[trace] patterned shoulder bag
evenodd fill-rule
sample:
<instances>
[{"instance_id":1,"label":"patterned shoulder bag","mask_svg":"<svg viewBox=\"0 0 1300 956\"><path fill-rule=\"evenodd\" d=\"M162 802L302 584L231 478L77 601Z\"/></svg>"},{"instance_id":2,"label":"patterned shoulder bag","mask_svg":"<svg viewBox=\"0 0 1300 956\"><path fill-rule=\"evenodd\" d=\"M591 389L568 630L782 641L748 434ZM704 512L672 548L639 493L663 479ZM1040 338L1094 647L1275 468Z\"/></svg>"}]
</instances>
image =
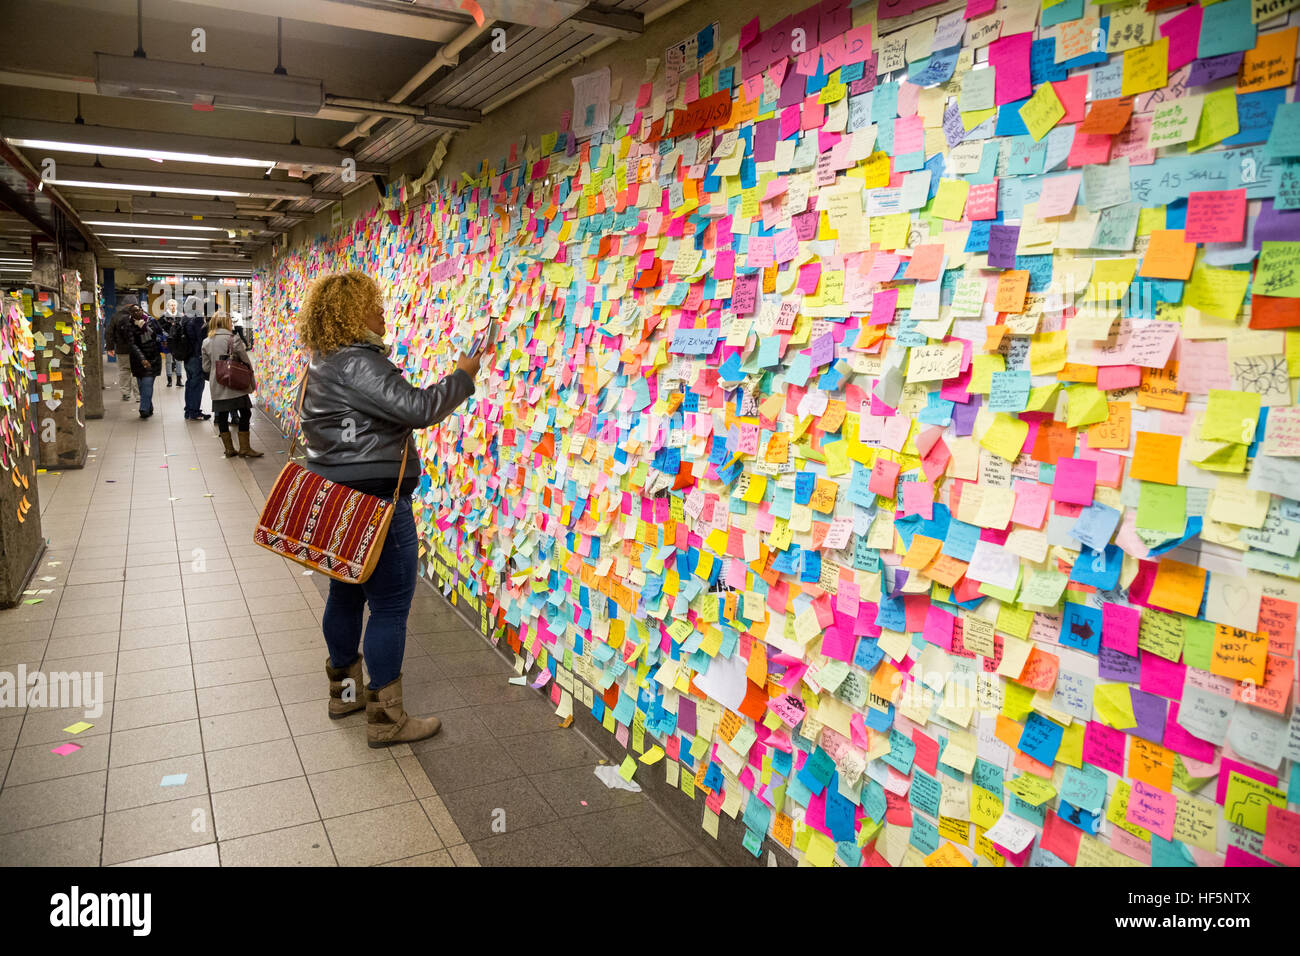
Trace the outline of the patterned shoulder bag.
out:
<instances>
[{"instance_id":1,"label":"patterned shoulder bag","mask_svg":"<svg viewBox=\"0 0 1300 956\"><path fill-rule=\"evenodd\" d=\"M286 463L267 498L254 531L254 543L331 578L348 583L363 583L371 575L377 562L393 516L396 498L404 475L410 436L406 442L392 502L322 478L292 460L298 437L295 430ZM306 371L300 383L297 407L299 423L306 386Z\"/></svg>"}]
</instances>

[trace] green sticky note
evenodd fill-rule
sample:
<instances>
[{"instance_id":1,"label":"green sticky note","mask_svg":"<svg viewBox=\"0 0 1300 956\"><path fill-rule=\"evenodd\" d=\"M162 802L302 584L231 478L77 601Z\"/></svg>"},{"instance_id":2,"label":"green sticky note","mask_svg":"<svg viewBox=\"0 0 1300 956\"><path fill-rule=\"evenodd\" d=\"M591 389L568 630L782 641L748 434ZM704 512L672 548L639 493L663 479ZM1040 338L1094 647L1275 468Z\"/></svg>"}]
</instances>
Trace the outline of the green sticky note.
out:
<instances>
[{"instance_id":1,"label":"green sticky note","mask_svg":"<svg viewBox=\"0 0 1300 956\"><path fill-rule=\"evenodd\" d=\"M1253 291L1259 294L1284 297L1300 297L1300 242L1279 242L1263 241Z\"/></svg>"},{"instance_id":2,"label":"green sticky note","mask_svg":"<svg viewBox=\"0 0 1300 956\"><path fill-rule=\"evenodd\" d=\"M1236 95L1235 89L1231 86L1205 95L1196 134L1188 145L1188 152L1196 152L1237 134L1239 130Z\"/></svg>"},{"instance_id":3,"label":"green sticky note","mask_svg":"<svg viewBox=\"0 0 1300 956\"><path fill-rule=\"evenodd\" d=\"M1139 503L1136 521L1138 527L1168 533L1172 535L1181 534L1186 524L1186 487L1181 485L1169 486L1153 482L1142 481L1140 489Z\"/></svg>"},{"instance_id":4,"label":"green sticky note","mask_svg":"<svg viewBox=\"0 0 1300 956\"><path fill-rule=\"evenodd\" d=\"M636 771L636 762L633 757L629 753L625 758L619 770L620 776L627 781L631 781Z\"/></svg>"},{"instance_id":5,"label":"green sticky note","mask_svg":"<svg viewBox=\"0 0 1300 956\"><path fill-rule=\"evenodd\" d=\"M1089 384L1077 384L1066 388L1068 406L1067 415L1067 427L1077 428L1105 421L1109 418L1109 408L1106 393Z\"/></svg>"},{"instance_id":6,"label":"green sticky note","mask_svg":"<svg viewBox=\"0 0 1300 956\"><path fill-rule=\"evenodd\" d=\"M1183 664L1207 671L1210 669L1216 628L1214 623L1194 618L1185 618L1184 626Z\"/></svg>"},{"instance_id":7,"label":"green sticky note","mask_svg":"<svg viewBox=\"0 0 1300 956\"><path fill-rule=\"evenodd\" d=\"M1057 605L1068 581L1067 575L1051 570L1035 570L1022 590L1020 596L1020 604L1025 605L1033 605L1041 607L1053 607Z\"/></svg>"},{"instance_id":8,"label":"green sticky note","mask_svg":"<svg viewBox=\"0 0 1300 956\"><path fill-rule=\"evenodd\" d=\"M1232 442L1242 444L1249 444L1253 441L1258 421L1260 406L1260 397L1258 393L1227 390L1210 390L1208 405L1201 427L1200 439L1204 441Z\"/></svg>"}]
</instances>

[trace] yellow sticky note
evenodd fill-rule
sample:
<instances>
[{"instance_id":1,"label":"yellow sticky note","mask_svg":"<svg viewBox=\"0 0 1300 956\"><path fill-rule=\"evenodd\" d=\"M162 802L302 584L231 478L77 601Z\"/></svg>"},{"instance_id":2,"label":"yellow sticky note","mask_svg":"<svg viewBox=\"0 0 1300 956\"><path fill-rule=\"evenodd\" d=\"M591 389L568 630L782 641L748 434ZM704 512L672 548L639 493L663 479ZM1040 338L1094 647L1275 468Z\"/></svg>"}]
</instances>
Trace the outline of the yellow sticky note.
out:
<instances>
[{"instance_id":1,"label":"yellow sticky note","mask_svg":"<svg viewBox=\"0 0 1300 956\"><path fill-rule=\"evenodd\" d=\"M634 775L636 768L636 761L629 753L625 758L620 768L619 773L622 778L627 781L631 781Z\"/></svg>"},{"instance_id":2,"label":"yellow sticky note","mask_svg":"<svg viewBox=\"0 0 1300 956\"><path fill-rule=\"evenodd\" d=\"M998 412L993 423L980 440L980 445L1008 461L1014 461L1020 453L1028 434L1028 423L1006 413Z\"/></svg>"},{"instance_id":3,"label":"yellow sticky note","mask_svg":"<svg viewBox=\"0 0 1300 956\"><path fill-rule=\"evenodd\" d=\"M1277 788L1234 772L1229 777L1224 803L1224 814L1227 821L1246 827L1259 833L1265 833L1267 806L1272 805L1286 810L1286 794Z\"/></svg>"},{"instance_id":4,"label":"yellow sticky note","mask_svg":"<svg viewBox=\"0 0 1300 956\"><path fill-rule=\"evenodd\" d=\"M1236 94L1233 88L1228 87L1205 95L1196 134L1188 144L1188 152L1197 152L1217 143L1228 137L1236 135L1239 131Z\"/></svg>"},{"instance_id":5,"label":"yellow sticky note","mask_svg":"<svg viewBox=\"0 0 1300 956\"><path fill-rule=\"evenodd\" d=\"M639 757L640 762L648 765L652 765L660 761L665 756L665 752L660 746L656 745Z\"/></svg>"},{"instance_id":6,"label":"yellow sticky note","mask_svg":"<svg viewBox=\"0 0 1300 956\"><path fill-rule=\"evenodd\" d=\"M1045 81L1022 106L1019 112L1021 118L1029 132L1036 142L1040 140L1065 116L1065 110L1051 83Z\"/></svg>"},{"instance_id":7,"label":"yellow sticky note","mask_svg":"<svg viewBox=\"0 0 1300 956\"><path fill-rule=\"evenodd\" d=\"M1055 796L1057 791L1047 780L1027 773L1022 774L1006 784L1006 788L1032 806L1038 806Z\"/></svg>"},{"instance_id":8,"label":"yellow sticky note","mask_svg":"<svg viewBox=\"0 0 1300 956\"><path fill-rule=\"evenodd\" d=\"M935 217L952 221L960 220L962 218L970 184L964 180L941 180L932 204L932 213Z\"/></svg>"},{"instance_id":9,"label":"yellow sticky note","mask_svg":"<svg viewBox=\"0 0 1300 956\"><path fill-rule=\"evenodd\" d=\"M1239 313L1250 278L1250 272L1226 268L1214 268L1199 262L1193 270L1192 276L1184 291L1184 304L1218 318L1232 321Z\"/></svg>"},{"instance_id":10,"label":"yellow sticky note","mask_svg":"<svg viewBox=\"0 0 1300 956\"><path fill-rule=\"evenodd\" d=\"M92 728L94 725L84 721L79 721L63 729L63 731L72 734L78 734Z\"/></svg>"},{"instance_id":11,"label":"yellow sticky note","mask_svg":"<svg viewBox=\"0 0 1300 956\"><path fill-rule=\"evenodd\" d=\"M1163 36L1158 42L1125 51L1123 61L1121 95L1129 96L1154 90L1166 85L1168 81L1168 61L1169 39Z\"/></svg>"},{"instance_id":12,"label":"yellow sticky note","mask_svg":"<svg viewBox=\"0 0 1300 956\"><path fill-rule=\"evenodd\" d=\"M1121 683L1094 684L1094 707L1104 723L1116 729L1125 730L1136 726L1137 722L1133 711L1129 685Z\"/></svg>"}]
</instances>

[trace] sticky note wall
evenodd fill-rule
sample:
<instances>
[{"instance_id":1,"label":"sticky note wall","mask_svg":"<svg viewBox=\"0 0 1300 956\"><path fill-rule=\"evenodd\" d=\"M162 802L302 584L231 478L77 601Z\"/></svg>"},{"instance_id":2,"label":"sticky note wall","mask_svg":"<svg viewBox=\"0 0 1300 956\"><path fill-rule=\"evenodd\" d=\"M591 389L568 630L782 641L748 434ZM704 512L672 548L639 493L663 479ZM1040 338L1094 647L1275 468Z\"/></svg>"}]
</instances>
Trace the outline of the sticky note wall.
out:
<instances>
[{"instance_id":1,"label":"sticky note wall","mask_svg":"<svg viewBox=\"0 0 1300 956\"><path fill-rule=\"evenodd\" d=\"M493 367L464 411L418 437L427 472L415 498L428 575L518 655L518 670L549 694L560 716L589 711L633 779L658 777L696 801L706 830L731 816L756 857L767 839L815 865L1296 865L1300 747L1295 642L1300 583L1300 111L1295 96L1296 13L1255 21L1256 3L906 2L857 7L829 0L780 20L707 27L664 58L670 70L609 94L609 124L578 142L557 107L551 134L501 147L460 179L394 184L381 210L278 258L258 277L257 308L275 369L265 403L288 420L300 362L291 322L310 276L356 267L384 283L399 363L417 383L435 382L491 315L500 325Z\"/></svg>"},{"instance_id":2,"label":"sticky note wall","mask_svg":"<svg viewBox=\"0 0 1300 956\"><path fill-rule=\"evenodd\" d=\"M35 427L29 404L34 348L30 323L23 313L21 297L13 295L0 295L0 473L0 477L20 485L22 476L8 474L25 466L30 455Z\"/></svg>"}]
</instances>

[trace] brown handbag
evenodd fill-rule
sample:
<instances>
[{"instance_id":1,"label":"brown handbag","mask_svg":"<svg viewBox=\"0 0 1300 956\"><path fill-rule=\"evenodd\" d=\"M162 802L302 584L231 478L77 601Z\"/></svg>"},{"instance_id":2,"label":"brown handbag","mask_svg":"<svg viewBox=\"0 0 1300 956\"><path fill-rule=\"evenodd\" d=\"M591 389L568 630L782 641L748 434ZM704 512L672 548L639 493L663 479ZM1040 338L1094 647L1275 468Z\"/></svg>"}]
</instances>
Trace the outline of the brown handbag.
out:
<instances>
[{"instance_id":1,"label":"brown handbag","mask_svg":"<svg viewBox=\"0 0 1300 956\"><path fill-rule=\"evenodd\" d=\"M250 365L238 359L231 348L235 336L232 332L227 345L227 354L216 359L214 376L218 383L235 391L248 392L253 390L255 382L253 370Z\"/></svg>"}]
</instances>

